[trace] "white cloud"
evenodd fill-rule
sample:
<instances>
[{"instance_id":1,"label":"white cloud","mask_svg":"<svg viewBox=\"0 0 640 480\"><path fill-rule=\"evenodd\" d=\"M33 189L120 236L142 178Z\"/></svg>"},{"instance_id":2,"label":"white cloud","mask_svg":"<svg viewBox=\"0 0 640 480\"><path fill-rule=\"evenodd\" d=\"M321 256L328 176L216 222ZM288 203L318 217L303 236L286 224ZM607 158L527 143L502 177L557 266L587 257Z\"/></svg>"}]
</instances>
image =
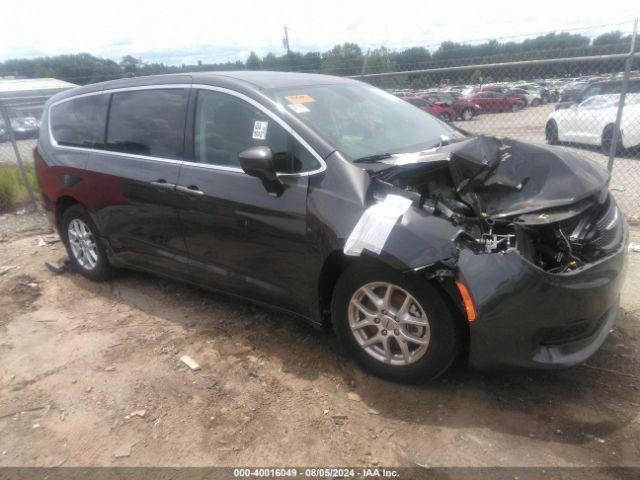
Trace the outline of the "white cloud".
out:
<instances>
[{"instance_id":1,"label":"white cloud","mask_svg":"<svg viewBox=\"0 0 640 480\"><path fill-rule=\"evenodd\" d=\"M379 3L370 0L307 2L296 0L273 0L265 2L166 1L112 0L90 4L85 0L33 0L22 2L9 0L11 6L8 14L5 6L0 37L0 61L10 58L85 52L116 59L126 54L142 56L143 60L165 61L172 64L187 63L200 59L205 62L244 59L252 49L260 54L283 52L281 42L283 25L288 25L292 49L297 50L324 50L338 43L349 41L372 47L383 45L392 48L420 45L433 46L444 40L464 41L572 29L591 36L613 28L579 30L585 27L631 20L636 12L628 0L608 0L606 8L592 8L583 0L540 0L526 7L522 2L465 0L449 3L420 0L403 0ZM615 27L630 32L631 22Z\"/></svg>"}]
</instances>

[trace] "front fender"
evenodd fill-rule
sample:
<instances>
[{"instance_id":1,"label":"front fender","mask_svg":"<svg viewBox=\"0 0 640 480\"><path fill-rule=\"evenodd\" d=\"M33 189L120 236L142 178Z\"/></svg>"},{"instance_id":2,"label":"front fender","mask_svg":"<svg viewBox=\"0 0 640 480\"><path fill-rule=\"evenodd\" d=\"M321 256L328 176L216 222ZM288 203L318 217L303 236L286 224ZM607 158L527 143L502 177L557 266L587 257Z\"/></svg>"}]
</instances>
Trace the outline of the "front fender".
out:
<instances>
[{"instance_id":1,"label":"front fender","mask_svg":"<svg viewBox=\"0 0 640 480\"><path fill-rule=\"evenodd\" d=\"M349 163L336 152L326 160L332 166L324 174L310 178L310 190L307 201L309 237L323 260L338 250L342 251L349 236L370 202L369 196L370 182L369 175L362 169ZM377 259L397 270L407 270L422 267L455 257L457 253L454 240L460 230L449 221L435 216L421 208L409 207L390 232L379 255L365 251L361 253Z\"/></svg>"},{"instance_id":2,"label":"front fender","mask_svg":"<svg viewBox=\"0 0 640 480\"><path fill-rule=\"evenodd\" d=\"M442 218L436 217L421 209L410 207L392 230L385 243L379 259L393 268L399 270L409 270L434 264L457 256L457 250L454 240L460 231L460 229L447 220Z\"/></svg>"}]
</instances>

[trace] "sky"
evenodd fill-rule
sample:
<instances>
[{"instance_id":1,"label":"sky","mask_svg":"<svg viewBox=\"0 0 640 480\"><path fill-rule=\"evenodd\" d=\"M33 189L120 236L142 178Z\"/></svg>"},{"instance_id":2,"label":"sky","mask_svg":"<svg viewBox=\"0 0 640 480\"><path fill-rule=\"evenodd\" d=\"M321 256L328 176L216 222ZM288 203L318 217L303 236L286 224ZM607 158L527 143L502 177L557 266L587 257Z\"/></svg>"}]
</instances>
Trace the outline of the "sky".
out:
<instances>
[{"instance_id":1,"label":"sky","mask_svg":"<svg viewBox=\"0 0 640 480\"><path fill-rule=\"evenodd\" d=\"M324 51L339 43L355 42L366 48L386 47L394 49L415 46L437 47L440 42L447 40L470 42L491 38L521 40L527 36L557 30L570 31L591 36L617 29L631 33L633 18L640 16L640 6L632 0L537 0L531 3L522 1L458 0L451 2L428 0L363 1L353 0L312 2L300 0L236 1L158 0L147 2L132 0L3 0L3 12L0 33L0 60L85 52L118 61L128 53L147 62L162 62L173 65L245 60L252 50L262 56L269 52L282 55L283 26L288 25L291 49L297 51Z\"/></svg>"}]
</instances>

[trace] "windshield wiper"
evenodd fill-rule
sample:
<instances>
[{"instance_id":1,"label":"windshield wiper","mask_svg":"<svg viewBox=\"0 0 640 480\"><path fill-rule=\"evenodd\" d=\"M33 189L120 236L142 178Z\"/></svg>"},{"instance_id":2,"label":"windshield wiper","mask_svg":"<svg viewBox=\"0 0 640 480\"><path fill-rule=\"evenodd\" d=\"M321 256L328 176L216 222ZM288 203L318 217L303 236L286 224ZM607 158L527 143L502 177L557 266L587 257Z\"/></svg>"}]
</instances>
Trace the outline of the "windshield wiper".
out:
<instances>
[{"instance_id":1,"label":"windshield wiper","mask_svg":"<svg viewBox=\"0 0 640 480\"><path fill-rule=\"evenodd\" d=\"M440 136L440 137L437 142L430 146L427 150L438 148L462 141L462 139L453 138L446 136Z\"/></svg>"},{"instance_id":2,"label":"windshield wiper","mask_svg":"<svg viewBox=\"0 0 640 480\"><path fill-rule=\"evenodd\" d=\"M373 155L361 157L354 160L353 159L353 163L375 163L381 160L387 159L392 157L395 154L389 153L379 153Z\"/></svg>"}]
</instances>

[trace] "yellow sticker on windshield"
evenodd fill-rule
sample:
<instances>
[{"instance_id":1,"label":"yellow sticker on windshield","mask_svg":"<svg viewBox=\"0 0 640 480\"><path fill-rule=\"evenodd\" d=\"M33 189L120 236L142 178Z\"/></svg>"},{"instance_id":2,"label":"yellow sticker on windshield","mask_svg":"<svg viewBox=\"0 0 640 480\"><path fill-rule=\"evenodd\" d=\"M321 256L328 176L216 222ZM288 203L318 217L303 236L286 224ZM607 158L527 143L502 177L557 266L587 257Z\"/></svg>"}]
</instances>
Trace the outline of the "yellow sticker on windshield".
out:
<instances>
[{"instance_id":1,"label":"yellow sticker on windshield","mask_svg":"<svg viewBox=\"0 0 640 480\"><path fill-rule=\"evenodd\" d=\"M298 104L311 103L316 102L314 98L307 94L296 94L298 95L285 96L285 99L291 104Z\"/></svg>"}]
</instances>

